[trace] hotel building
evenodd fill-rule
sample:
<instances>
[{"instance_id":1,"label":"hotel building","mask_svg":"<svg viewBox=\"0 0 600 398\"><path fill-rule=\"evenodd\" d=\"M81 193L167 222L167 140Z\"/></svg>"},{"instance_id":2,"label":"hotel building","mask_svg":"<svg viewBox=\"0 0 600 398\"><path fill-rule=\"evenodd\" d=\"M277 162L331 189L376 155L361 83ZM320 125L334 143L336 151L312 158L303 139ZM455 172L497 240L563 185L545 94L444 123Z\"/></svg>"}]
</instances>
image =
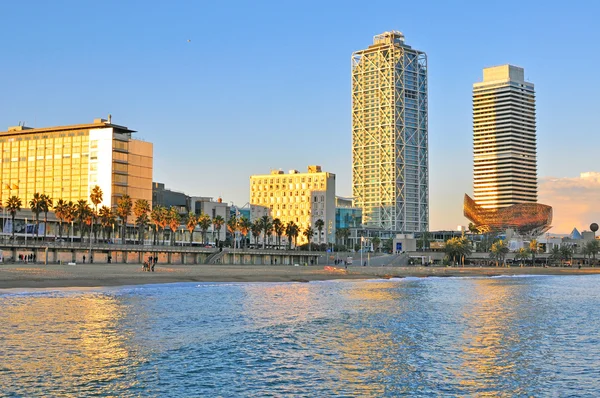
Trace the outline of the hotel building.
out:
<instances>
[{"instance_id":1,"label":"hotel building","mask_svg":"<svg viewBox=\"0 0 600 398\"><path fill-rule=\"evenodd\" d=\"M251 221L258 219L264 215L268 215L271 219L279 218L284 225L293 220L300 228L300 233L297 240L299 245L307 242L302 233L309 225L315 230L314 243L330 243L335 241L335 174L322 171L320 166L308 166L307 173L300 173L296 170L291 170L288 175L279 170L274 170L268 175L254 175L250 177L250 195ZM315 224L318 219L324 220L324 227L319 237Z\"/></svg>"},{"instance_id":2,"label":"hotel building","mask_svg":"<svg viewBox=\"0 0 600 398\"><path fill-rule=\"evenodd\" d=\"M55 203L59 199L75 202L80 199L89 200L90 191L96 184L103 190L103 201L99 206L116 206L118 198L127 193L134 202L139 199L145 199L152 203L153 144L131 138L133 130L112 123L109 116L109 120L97 119L92 123L66 126L39 128L32 128L24 126L9 127L8 131L0 132L0 148L2 155L0 162L0 172L2 188L0 192L0 201L4 204L9 196L18 196L22 201L24 209L28 208L29 202L36 192L49 195Z\"/></svg>"},{"instance_id":3,"label":"hotel building","mask_svg":"<svg viewBox=\"0 0 600 398\"><path fill-rule=\"evenodd\" d=\"M510 65L504 65L483 69L483 82L473 84L473 127L474 177L474 202L483 209L498 209L521 203L537 203L536 125L535 93L533 84L525 81L523 68Z\"/></svg>"},{"instance_id":4,"label":"hotel building","mask_svg":"<svg viewBox=\"0 0 600 398\"><path fill-rule=\"evenodd\" d=\"M376 35L372 45L366 49L355 52L352 57L352 175L354 204L363 210L363 226L401 232L427 231L429 218L428 127L427 59L426 53L414 49L406 44L403 33L392 31Z\"/></svg>"}]
</instances>

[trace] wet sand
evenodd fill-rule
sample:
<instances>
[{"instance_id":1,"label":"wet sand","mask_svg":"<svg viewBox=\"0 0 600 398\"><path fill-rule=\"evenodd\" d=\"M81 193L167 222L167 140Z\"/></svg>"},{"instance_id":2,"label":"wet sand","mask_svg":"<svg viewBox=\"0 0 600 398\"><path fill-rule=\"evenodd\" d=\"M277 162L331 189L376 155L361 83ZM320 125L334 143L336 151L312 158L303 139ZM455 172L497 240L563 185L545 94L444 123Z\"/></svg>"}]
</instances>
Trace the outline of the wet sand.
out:
<instances>
[{"instance_id":1,"label":"wet sand","mask_svg":"<svg viewBox=\"0 0 600 398\"><path fill-rule=\"evenodd\" d=\"M0 264L0 289L71 287L93 287L182 282L306 282L320 280L343 279L369 279L415 277L486 276L509 275L577 275L600 274L600 267L578 269L554 267L545 268L539 267L513 267L509 268L489 267L371 267L349 267L347 271L342 267L311 266L259 265L157 265L154 272L143 272L140 264L82 264L74 265Z\"/></svg>"}]
</instances>

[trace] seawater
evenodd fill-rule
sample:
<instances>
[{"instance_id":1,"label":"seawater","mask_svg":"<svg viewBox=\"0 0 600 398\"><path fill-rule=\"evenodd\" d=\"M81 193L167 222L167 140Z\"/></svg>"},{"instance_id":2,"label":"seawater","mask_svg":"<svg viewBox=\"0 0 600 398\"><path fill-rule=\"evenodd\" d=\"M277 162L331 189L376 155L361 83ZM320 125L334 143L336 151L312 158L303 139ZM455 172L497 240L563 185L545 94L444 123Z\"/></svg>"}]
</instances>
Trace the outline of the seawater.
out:
<instances>
[{"instance_id":1,"label":"seawater","mask_svg":"<svg viewBox=\"0 0 600 398\"><path fill-rule=\"evenodd\" d=\"M298 283L188 283L80 290L75 289L0 293L0 396L19 396L226 397L302 396L306 397L461 396L597 396L600 391L600 276L542 276L498 278L412 278L382 281L339 281Z\"/></svg>"}]
</instances>

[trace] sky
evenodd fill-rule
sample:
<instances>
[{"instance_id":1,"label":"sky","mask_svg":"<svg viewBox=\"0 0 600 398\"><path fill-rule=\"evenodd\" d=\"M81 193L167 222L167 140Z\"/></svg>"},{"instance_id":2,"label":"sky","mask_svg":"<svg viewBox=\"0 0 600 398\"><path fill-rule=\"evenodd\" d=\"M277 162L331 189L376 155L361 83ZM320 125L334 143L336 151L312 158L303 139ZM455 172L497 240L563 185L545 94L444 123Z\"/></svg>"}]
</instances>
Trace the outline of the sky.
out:
<instances>
[{"instance_id":1,"label":"sky","mask_svg":"<svg viewBox=\"0 0 600 398\"><path fill-rule=\"evenodd\" d=\"M85 123L111 114L113 122L137 130L136 137L154 143L154 181L164 182L168 188L196 196L209 196L242 206L249 201L249 175L269 173L270 169L305 170L310 163L336 174L338 195L351 197L351 100L350 61L352 52L370 46L374 35L391 30L403 31L407 44L428 54L429 76L430 230L451 229L469 223L462 215L463 193L472 194L472 145L471 86L482 79L482 68L507 63L524 67L526 80L535 83L537 106L539 202L554 206L554 233L586 229L591 222L600 222L600 213L596 208L600 194L598 178L581 178L581 173L598 172L600 81L597 77L600 3L589 1L554 2L542 1L447 1L374 3L347 1L257 1L249 2L167 1L112 1L92 2L56 1L0 1L2 20L0 78L0 130L23 122L32 127Z\"/></svg>"}]
</instances>

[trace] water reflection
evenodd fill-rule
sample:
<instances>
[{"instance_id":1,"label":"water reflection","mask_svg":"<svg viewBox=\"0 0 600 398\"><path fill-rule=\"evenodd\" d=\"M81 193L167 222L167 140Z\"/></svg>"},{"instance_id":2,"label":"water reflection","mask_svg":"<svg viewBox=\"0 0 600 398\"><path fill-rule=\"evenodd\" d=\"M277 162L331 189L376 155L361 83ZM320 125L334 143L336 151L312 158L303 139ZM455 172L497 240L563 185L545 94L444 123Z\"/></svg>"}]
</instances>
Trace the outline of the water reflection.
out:
<instances>
[{"instance_id":1,"label":"water reflection","mask_svg":"<svg viewBox=\"0 0 600 398\"><path fill-rule=\"evenodd\" d=\"M129 387L130 382L125 381L123 386L119 380L126 373L126 363L131 355L124 340L128 337L117 326L125 311L116 298L98 293L90 293L82 295L65 295L15 296L3 297L0 322L3 326L0 330L0 339L2 346L0 353L0 363L4 363L0 378L0 383L6 391L12 391L22 396L46 391L51 386L58 391L91 391L92 386L98 383L111 383L114 391Z\"/></svg>"}]
</instances>

